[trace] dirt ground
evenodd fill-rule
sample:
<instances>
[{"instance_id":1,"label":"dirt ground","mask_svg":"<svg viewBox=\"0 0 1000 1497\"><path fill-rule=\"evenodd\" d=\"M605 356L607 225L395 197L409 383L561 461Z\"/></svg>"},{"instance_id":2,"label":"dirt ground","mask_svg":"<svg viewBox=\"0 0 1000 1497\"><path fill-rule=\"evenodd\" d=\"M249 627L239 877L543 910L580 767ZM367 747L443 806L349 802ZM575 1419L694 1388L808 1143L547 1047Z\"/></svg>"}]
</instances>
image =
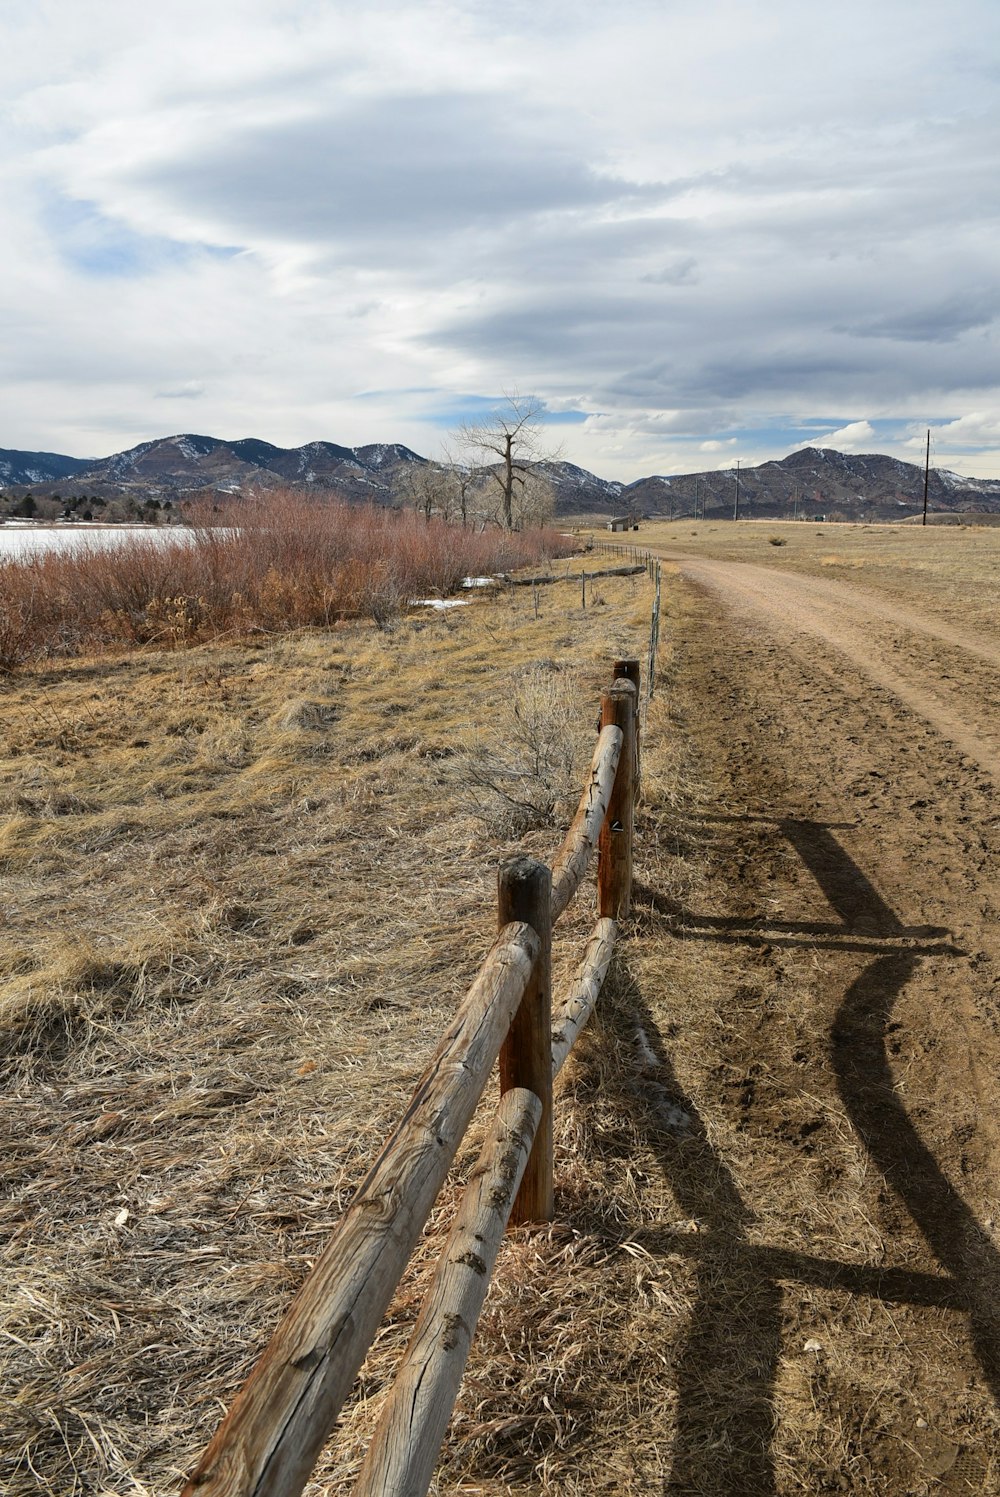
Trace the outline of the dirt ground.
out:
<instances>
[{"instance_id":1,"label":"dirt ground","mask_svg":"<svg viewBox=\"0 0 1000 1497\"><path fill-rule=\"evenodd\" d=\"M862 585L831 577L803 547L805 566L758 551L755 561L720 560L728 536L714 541L674 529L667 541L675 647L670 686L675 723L696 758L703 799L686 831L707 853L706 881L696 907L646 891L650 926L723 951L744 984L720 1010L709 1049L696 1061L687 1043L684 1088L702 1120L704 1153L726 1185L711 1194L708 1231L689 1240L701 1276L680 1361L671 1493L805 1491L974 1492L1000 1490L995 1399L1000 1395L1000 1258L997 1107L1000 1041L996 779L1000 769L996 632L982 628L983 600L956 587L932 608L896 568L884 590L870 565ZM964 553L964 540L934 562L943 577ZM704 1460L712 1446L729 1454L706 1480ZM706 1380L706 1365L729 1362L733 1376ZM671 1004L653 1005L661 1030Z\"/></svg>"}]
</instances>

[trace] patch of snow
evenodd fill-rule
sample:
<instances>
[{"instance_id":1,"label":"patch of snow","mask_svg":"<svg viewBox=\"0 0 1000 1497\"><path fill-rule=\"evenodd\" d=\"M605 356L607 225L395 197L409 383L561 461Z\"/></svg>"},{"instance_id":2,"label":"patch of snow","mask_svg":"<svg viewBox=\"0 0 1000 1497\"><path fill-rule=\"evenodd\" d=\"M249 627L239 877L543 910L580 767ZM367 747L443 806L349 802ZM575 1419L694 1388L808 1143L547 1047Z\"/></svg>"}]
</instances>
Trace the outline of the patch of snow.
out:
<instances>
[{"instance_id":1,"label":"patch of snow","mask_svg":"<svg viewBox=\"0 0 1000 1497\"><path fill-rule=\"evenodd\" d=\"M465 577L462 582L462 586L467 589L488 586L496 580L492 577Z\"/></svg>"},{"instance_id":2,"label":"patch of snow","mask_svg":"<svg viewBox=\"0 0 1000 1497\"><path fill-rule=\"evenodd\" d=\"M440 611L469 605L471 600L463 599L433 599L409 599L411 606L425 606Z\"/></svg>"},{"instance_id":3,"label":"patch of snow","mask_svg":"<svg viewBox=\"0 0 1000 1497\"><path fill-rule=\"evenodd\" d=\"M1000 489L1000 481L996 480L967 477L952 470L942 469L934 469L937 476L950 488L966 489L987 494L997 493Z\"/></svg>"}]
</instances>

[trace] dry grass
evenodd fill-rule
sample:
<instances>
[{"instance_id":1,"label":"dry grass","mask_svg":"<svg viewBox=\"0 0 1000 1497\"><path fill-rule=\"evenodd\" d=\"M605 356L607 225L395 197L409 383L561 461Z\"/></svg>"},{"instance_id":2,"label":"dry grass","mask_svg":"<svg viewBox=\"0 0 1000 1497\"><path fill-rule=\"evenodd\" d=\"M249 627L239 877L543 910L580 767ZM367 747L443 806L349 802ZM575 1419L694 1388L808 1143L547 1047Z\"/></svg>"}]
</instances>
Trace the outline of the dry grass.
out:
<instances>
[{"instance_id":1,"label":"dry grass","mask_svg":"<svg viewBox=\"0 0 1000 1497\"><path fill-rule=\"evenodd\" d=\"M646 525L637 539L643 544L698 555L749 562L784 570L845 577L852 585L883 593L946 618L996 630L1000 623L1000 612L995 581L1000 565L1000 530L994 527L962 527L794 522L698 522L687 520ZM776 550L776 540L786 543Z\"/></svg>"},{"instance_id":2,"label":"dry grass","mask_svg":"<svg viewBox=\"0 0 1000 1497\"><path fill-rule=\"evenodd\" d=\"M527 591L436 618L409 617L390 635L360 624L239 643L68 662L6 680L0 758L0 846L6 939L0 993L4 1069L4 1432L0 1487L13 1495L166 1492L192 1462L403 1107L420 1069L492 938L495 864L514 847L552 853L560 835L551 824L499 842L493 810L470 801L470 768L517 731L516 701L538 741L543 679L558 683L550 738L560 764L550 822L574 796L591 751L596 700L614 655L641 651L649 606L644 578L607 582L605 607L578 611L575 585L547 588L537 620ZM445 1471L556 1484L578 1461L575 1415L557 1409L570 1363L583 1378L585 1327L572 1316L607 1279L608 1248L585 1234L593 1215L583 1146L594 1119L577 1070L561 1109L563 1222L552 1238L511 1240ZM429 1228L427 1241L368 1363L339 1448L323 1459L314 1490L342 1491L455 1198L451 1183ZM578 959L593 910L582 897L559 946L560 971ZM551 1265L551 1320L535 1322L538 1256ZM600 1291L612 1320L630 1312ZM538 1357L525 1364L524 1340L538 1341Z\"/></svg>"}]
</instances>

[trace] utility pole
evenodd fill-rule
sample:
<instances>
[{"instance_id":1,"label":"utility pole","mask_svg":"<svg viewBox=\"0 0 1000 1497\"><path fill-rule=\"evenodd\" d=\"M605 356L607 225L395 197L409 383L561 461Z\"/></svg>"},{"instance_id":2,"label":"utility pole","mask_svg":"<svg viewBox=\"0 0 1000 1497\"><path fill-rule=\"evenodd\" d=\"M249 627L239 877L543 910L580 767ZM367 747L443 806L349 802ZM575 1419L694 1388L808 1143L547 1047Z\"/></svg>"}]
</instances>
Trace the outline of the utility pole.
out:
<instances>
[{"instance_id":1,"label":"utility pole","mask_svg":"<svg viewBox=\"0 0 1000 1497\"><path fill-rule=\"evenodd\" d=\"M696 476L695 500L694 505L694 516L695 520L699 520L699 503L700 481L700 476Z\"/></svg>"},{"instance_id":2,"label":"utility pole","mask_svg":"<svg viewBox=\"0 0 1000 1497\"><path fill-rule=\"evenodd\" d=\"M735 496L733 518L736 522L739 518L740 477L740 460L737 459L735 485Z\"/></svg>"},{"instance_id":3,"label":"utility pole","mask_svg":"<svg viewBox=\"0 0 1000 1497\"><path fill-rule=\"evenodd\" d=\"M925 527L927 523L929 477L930 439L930 429L928 428L927 433L923 501L923 514L922 523Z\"/></svg>"}]
</instances>

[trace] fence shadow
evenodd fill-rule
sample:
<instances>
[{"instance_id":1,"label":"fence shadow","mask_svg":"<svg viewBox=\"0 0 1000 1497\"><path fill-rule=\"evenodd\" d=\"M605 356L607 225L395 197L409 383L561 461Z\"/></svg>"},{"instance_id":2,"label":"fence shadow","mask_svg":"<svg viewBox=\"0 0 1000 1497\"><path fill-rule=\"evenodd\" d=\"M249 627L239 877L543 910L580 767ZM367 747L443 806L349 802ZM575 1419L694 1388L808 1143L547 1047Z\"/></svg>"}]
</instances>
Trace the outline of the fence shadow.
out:
<instances>
[{"instance_id":1,"label":"fence shadow","mask_svg":"<svg viewBox=\"0 0 1000 1497\"><path fill-rule=\"evenodd\" d=\"M658 1081L688 1118L684 1132L673 1137L656 1122L656 1106L647 1107L645 1135L683 1209L708 1227L693 1237L654 1229L636 1235L647 1250L693 1255L698 1261L697 1293L677 1373L678 1413L672 1470L664 1491L672 1497L710 1491L724 1497L767 1497L775 1491L773 1387L780 1346L780 1281L813 1283L900 1303L942 1306L968 1314L975 1355L995 1399L1000 1397L1000 1255L923 1143L894 1087L886 1032L895 1002L925 957L961 955L941 926L906 926L839 842L829 825L785 817L776 823L824 894L837 921L795 922L694 914L652 889L635 886L635 907L668 919L674 936L731 943L817 945L873 957L845 991L830 1031L838 1091L850 1120L873 1161L904 1204L946 1274L844 1264L746 1241L745 1226L752 1217L691 1099L682 1092L651 1014L624 966L618 970L629 1015L641 1024L660 1066Z\"/></svg>"},{"instance_id":2,"label":"fence shadow","mask_svg":"<svg viewBox=\"0 0 1000 1497\"><path fill-rule=\"evenodd\" d=\"M918 954L899 952L880 957L867 966L845 993L831 1029L832 1050L839 1092L852 1123L873 1160L905 1205L938 1261L960 1285L967 1304L976 1355L994 1398L1000 1399L1000 1254L938 1165L909 1118L894 1084L886 1033L894 1003L921 962ZM887 935L898 934L904 926L826 828L812 822L787 820L781 828L846 924L862 915Z\"/></svg>"},{"instance_id":3,"label":"fence shadow","mask_svg":"<svg viewBox=\"0 0 1000 1497\"><path fill-rule=\"evenodd\" d=\"M684 1213L699 1224L699 1232L689 1237L652 1231L630 1234L653 1254L687 1250L697 1256L696 1294L687 1333L676 1370L677 1416L671 1475L663 1491L673 1497L710 1490L719 1497L766 1497L776 1491L772 1454L774 1427L773 1391L780 1348L781 1292L775 1279L761 1273L745 1234L752 1216L721 1153L714 1146L693 1100L681 1087L652 1014L623 962L616 969L616 1002L641 1030L658 1066L637 1086L632 1073L621 1073L617 1101L646 1140ZM669 1117L685 1119L679 1128L664 1121L665 1108Z\"/></svg>"}]
</instances>

